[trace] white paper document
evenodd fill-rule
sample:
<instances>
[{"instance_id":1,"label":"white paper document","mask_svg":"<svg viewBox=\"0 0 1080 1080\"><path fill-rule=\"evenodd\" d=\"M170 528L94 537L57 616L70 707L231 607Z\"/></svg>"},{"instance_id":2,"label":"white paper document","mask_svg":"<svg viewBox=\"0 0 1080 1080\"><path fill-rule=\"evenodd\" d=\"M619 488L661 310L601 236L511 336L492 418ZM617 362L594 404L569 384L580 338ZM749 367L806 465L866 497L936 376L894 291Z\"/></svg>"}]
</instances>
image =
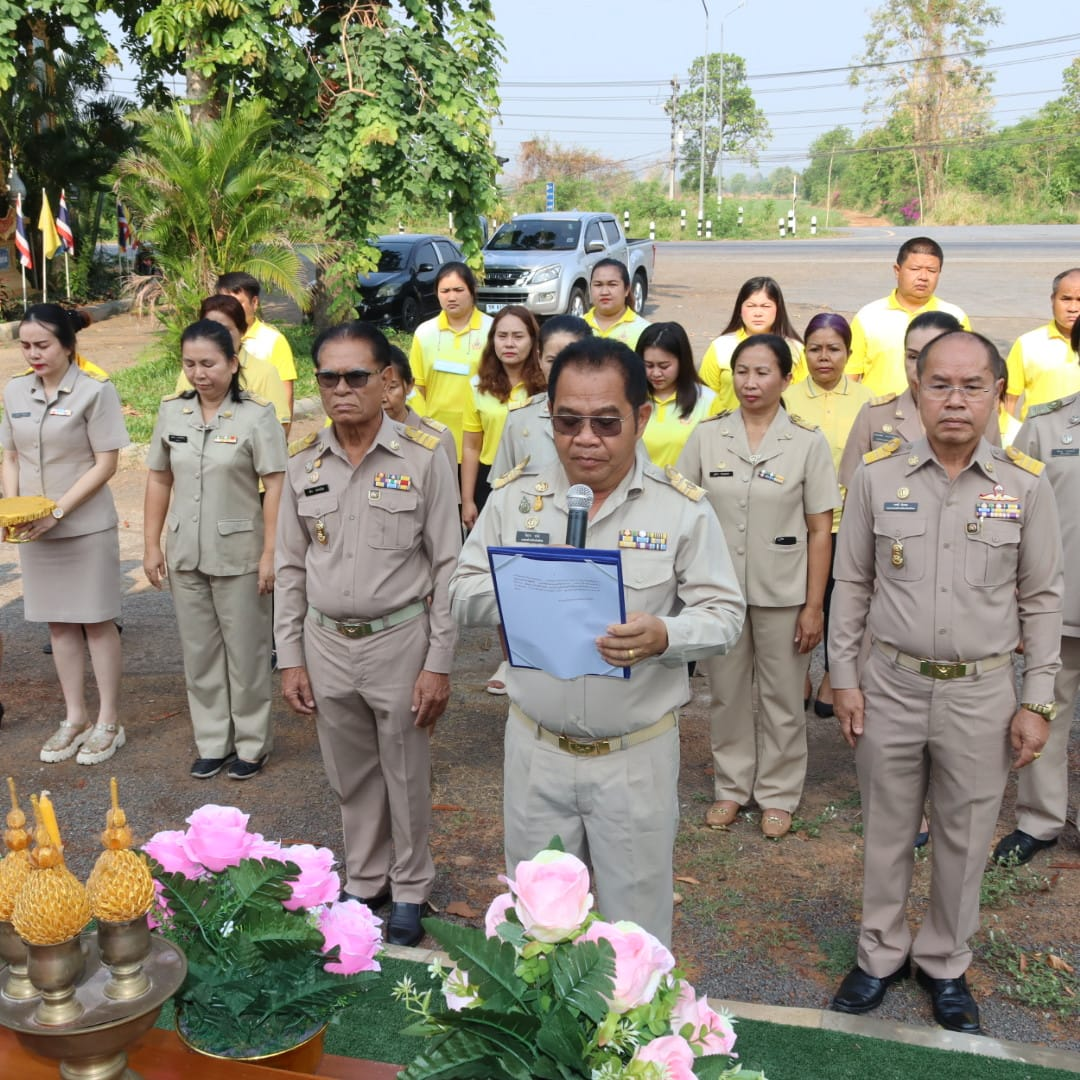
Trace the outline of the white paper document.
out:
<instances>
[{"instance_id":1,"label":"white paper document","mask_svg":"<svg viewBox=\"0 0 1080 1080\"><path fill-rule=\"evenodd\" d=\"M629 668L609 666L602 658L596 646L596 639L606 634L608 626L625 622L625 608L619 551L558 548L491 548L488 552L510 660L514 666L539 669L564 680L587 675L629 678Z\"/></svg>"}]
</instances>

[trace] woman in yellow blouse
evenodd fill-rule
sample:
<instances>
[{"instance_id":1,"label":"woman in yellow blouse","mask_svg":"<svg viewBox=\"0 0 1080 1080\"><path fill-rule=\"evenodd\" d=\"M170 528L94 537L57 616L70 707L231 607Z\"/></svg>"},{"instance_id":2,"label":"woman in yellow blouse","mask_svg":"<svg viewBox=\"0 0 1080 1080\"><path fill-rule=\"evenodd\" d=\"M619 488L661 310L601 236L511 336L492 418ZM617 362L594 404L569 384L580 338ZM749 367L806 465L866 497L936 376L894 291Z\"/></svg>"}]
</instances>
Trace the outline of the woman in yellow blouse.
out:
<instances>
[{"instance_id":1,"label":"woman in yellow blouse","mask_svg":"<svg viewBox=\"0 0 1080 1080\"><path fill-rule=\"evenodd\" d=\"M593 266L590 279L590 296L593 307L584 315L585 320L592 328L596 336L604 338L610 337L634 348L641 333L650 323L633 310L631 281L628 269L624 263L612 258L606 258L599 261Z\"/></svg>"},{"instance_id":2,"label":"woman in yellow blouse","mask_svg":"<svg viewBox=\"0 0 1080 1080\"><path fill-rule=\"evenodd\" d=\"M651 460L659 469L675 464L688 438L698 423L708 415L715 396L712 390L702 384L695 367L690 341L684 328L677 322L651 323L639 337L635 350L643 360L650 389L649 394L653 409L643 435L643 442Z\"/></svg>"},{"instance_id":3,"label":"woman in yellow blouse","mask_svg":"<svg viewBox=\"0 0 1080 1080\"><path fill-rule=\"evenodd\" d=\"M851 350L851 329L844 317L833 313L820 313L811 319L805 331L805 353L809 374L803 382L789 388L783 397L790 412L818 426L829 443L834 467L838 469L848 437L860 408L873 397L871 391L861 383L848 379L844 372ZM834 512L832 527L832 549L829 566L829 576L824 597L824 676L814 703L815 714L830 718L833 714L827 647L829 611L833 587L832 566L841 514L839 506ZM803 696L810 698L812 690L808 674Z\"/></svg>"},{"instance_id":4,"label":"woman in yellow blouse","mask_svg":"<svg viewBox=\"0 0 1080 1080\"><path fill-rule=\"evenodd\" d=\"M472 397L463 414L463 452L461 468L462 521L467 529L473 527L490 491L488 476L509 411L517 405L527 403L532 395L543 389L546 384L539 362L539 327L533 314L525 306L509 305L497 313L493 320L474 381Z\"/></svg>"},{"instance_id":5,"label":"woman in yellow blouse","mask_svg":"<svg viewBox=\"0 0 1080 1080\"><path fill-rule=\"evenodd\" d=\"M769 333L780 335L786 340L792 355L791 383L795 384L805 379L807 373L802 341L790 320L779 284L770 276L756 276L746 281L739 290L729 322L720 335L709 346L702 360L699 377L718 395L713 407L713 413L732 410L738 405L732 382L731 361L735 348L750 335Z\"/></svg>"}]
</instances>

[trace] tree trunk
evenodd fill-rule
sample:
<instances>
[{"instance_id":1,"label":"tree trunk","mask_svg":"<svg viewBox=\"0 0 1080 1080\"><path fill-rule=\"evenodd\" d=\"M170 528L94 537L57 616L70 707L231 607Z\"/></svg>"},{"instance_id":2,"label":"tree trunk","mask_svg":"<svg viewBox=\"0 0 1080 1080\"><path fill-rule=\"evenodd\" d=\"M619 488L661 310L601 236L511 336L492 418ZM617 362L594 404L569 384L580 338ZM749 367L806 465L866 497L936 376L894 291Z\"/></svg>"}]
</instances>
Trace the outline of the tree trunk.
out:
<instances>
[{"instance_id":1,"label":"tree trunk","mask_svg":"<svg viewBox=\"0 0 1080 1080\"><path fill-rule=\"evenodd\" d=\"M217 118L220 112L216 87L210 78L202 74L198 67L202 48L196 43L192 43L186 54L185 72L186 82L186 96L190 109L191 121L196 123Z\"/></svg>"}]
</instances>

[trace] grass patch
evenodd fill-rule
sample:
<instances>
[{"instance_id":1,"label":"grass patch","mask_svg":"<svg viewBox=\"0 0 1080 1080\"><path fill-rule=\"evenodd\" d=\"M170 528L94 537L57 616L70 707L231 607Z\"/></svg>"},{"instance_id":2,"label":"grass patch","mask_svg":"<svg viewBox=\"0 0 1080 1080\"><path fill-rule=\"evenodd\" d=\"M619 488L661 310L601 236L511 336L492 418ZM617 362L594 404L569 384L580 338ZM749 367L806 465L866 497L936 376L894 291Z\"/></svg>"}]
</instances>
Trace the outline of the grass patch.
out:
<instances>
[{"instance_id":1,"label":"grass patch","mask_svg":"<svg viewBox=\"0 0 1080 1080\"><path fill-rule=\"evenodd\" d=\"M1004 931L993 928L987 931L986 942L978 951L980 958L996 977L998 990L1003 996L1023 1005L1066 1018L1080 1015L1080 981L1075 968L1076 957L1069 958L1051 946L1024 948L1009 939Z\"/></svg>"},{"instance_id":2,"label":"grass patch","mask_svg":"<svg viewBox=\"0 0 1080 1080\"><path fill-rule=\"evenodd\" d=\"M820 838L821 830L824 825L836 819L838 815L837 807L830 803L818 814L812 818L806 819L797 816L793 817L790 832L794 834L801 833L808 838Z\"/></svg>"},{"instance_id":3,"label":"grass patch","mask_svg":"<svg viewBox=\"0 0 1080 1080\"><path fill-rule=\"evenodd\" d=\"M847 974L857 963L857 940L850 932L826 931L818 941L818 946L824 958L816 964L818 969L835 978L840 978Z\"/></svg>"},{"instance_id":4,"label":"grass patch","mask_svg":"<svg viewBox=\"0 0 1080 1080\"><path fill-rule=\"evenodd\" d=\"M987 908L1010 906L1016 903L1018 898L1034 893L1050 891L1054 882L1048 877L1034 873L1028 868L1017 863L1014 855L1007 862L1001 863L991 861L984 873L980 889L980 907Z\"/></svg>"}]
</instances>

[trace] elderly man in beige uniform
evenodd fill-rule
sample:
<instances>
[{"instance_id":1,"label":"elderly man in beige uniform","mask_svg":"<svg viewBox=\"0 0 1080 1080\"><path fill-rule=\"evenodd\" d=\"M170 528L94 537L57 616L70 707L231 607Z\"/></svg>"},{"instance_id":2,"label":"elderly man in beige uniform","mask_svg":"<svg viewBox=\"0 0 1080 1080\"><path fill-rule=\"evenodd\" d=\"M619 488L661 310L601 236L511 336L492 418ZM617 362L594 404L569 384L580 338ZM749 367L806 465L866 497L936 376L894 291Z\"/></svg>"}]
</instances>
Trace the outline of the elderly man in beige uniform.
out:
<instances>
[{"instance_id":1,"label":"elderly man in beige uniform","mask_svg":"<svg viewBox=\"0 0 1080 1080\"><path fill-rule=\"evenodd\" d=\"M1018 770L1035 761L1047 739L1061 632L1062 556L1053 493L1040 464L1016 450L991 447L981 435L1001 393L1000 358L991 341L967 331L938 337L919 354L917 390L925 437L904 447L896 440L868 454L852 481L839 534L830 642L836 713L846 740L855 748L864 822L864 886L857 966L844 978L832 1002L838 1011L862 1013L878 1006L891 983L910 974L913 958L939 1024L952 1030L979 1034L979 1013L964 976L972 955L967 941L978 926L980 883L1009 768L1010 742ZM929 785L934 793L930 906L913 944L905 916L914 858L911 843ZM1017 708L1011 655L1018 642L1025 647L1021 704ZM860 674L859 655L867 632L873 642Z\"/></svg>"},{"instance_id":2,"label":"elderly man in beige uniform","mask_svg":"<svg viewBox=\"0 0 1080 1080\"><path fill-rule=\"evenodd\" d=\"M669 470L666 477L635 451L649 416L648 387L640 360L620 341L591 339L571 344L555 361L548 386L558 460L538 469L522 465L498 482L465 546L450 587L455 617L466 625L497 625L498 611L488 561L489 545L561 545L567 529L567 488L586 483L594 493L587 534L587 547L621 551L627 619L596 641L599 654L609 665L631 667L630 679L585 676L564 681L540 670L510 667L507 682L511 705L506 731L504 767L504 825L508 868L534 855L557 833L569 851L592 861L599 908L609 920L631 919L664 941L670 941L672 913L672 855L678 815L678 708L690 698L686 662L727 650L741 633L744 605L718 521L700 489Z\"/></svg>"},{"instance_id":3,"label":"elderly man in beige uniform","mask_svg":"<svg viewBox=\"0 0 1080 1080\"><path fill-rule=\"evenodd\" d=\"M992 856L998 861L1028 862L1038 851L1054 846L1066 823L1068 806L1068 745L1080 682L1080 581L1075 572L1080 559L1080 394L1031 407L1012 446L1045 464L1047 477L1055 495L1066 565L1074 571L1065 576L1060 668L1054 686L1055 713L1041 758L1020 772L1017 782L1017 828L999 841Z\"/></svg>"},{"instance_id":4,"label":"elderly man in beige uniform","mask_svg":"<svg viewBox=\"0 0 1080 1080\"><path fill-rule=\"evenodd\" d=\"M389 343L377 328L356 322L336 326L317 337L313 350L323 404L333 424L305 439L290 459L279 518L276 559L275 632L285 700L298 714L317 715L317 730L328 778L341 806L346 855L346 893L376 907L393 897L387 939L393 944L414 945L423 935L421 920L435 874L428 842L430 826L430 733L447 704L456 628L450 615L448 585L461 546L454 477L436 436L394 422L382 412L382 373L390 362Z\"/></svg>"}]
</instances>

